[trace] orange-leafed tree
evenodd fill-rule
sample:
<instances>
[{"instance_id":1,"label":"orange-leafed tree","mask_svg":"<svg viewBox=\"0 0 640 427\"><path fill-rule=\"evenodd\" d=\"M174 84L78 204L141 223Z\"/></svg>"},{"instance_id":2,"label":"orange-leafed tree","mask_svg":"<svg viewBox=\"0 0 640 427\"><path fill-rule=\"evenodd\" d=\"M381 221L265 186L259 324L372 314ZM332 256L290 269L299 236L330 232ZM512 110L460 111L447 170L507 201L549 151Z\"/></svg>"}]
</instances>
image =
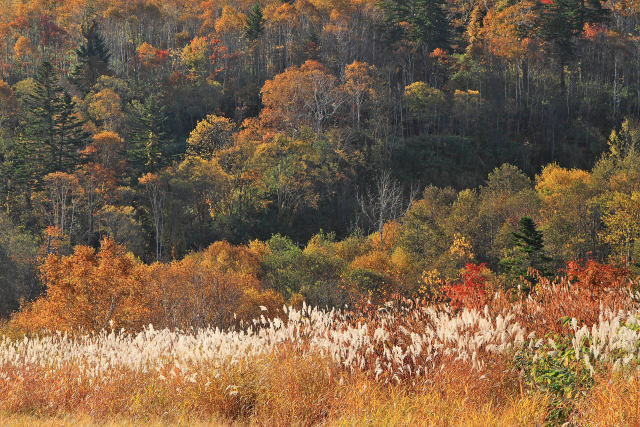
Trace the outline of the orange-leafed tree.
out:
<instances>
[{"instance_id":1,"label":"orange-leafed tree","mask_svg":"<svg viewBox=\"0 0 640 427\"><path fill-rule=\"evenodd\" d=\"M97 164L114 176L109 179L113 180L123 172L126 164L122 154L124 149L124 140L116 133L112 131L103 131L93 135L92 141L84 151L85 156L92 162Z\"/></svg>"},{"instance_id":2,"label":"orange-leafed tree","mask_svg":"<svg viewBox=\"0 0 640 427\"><path fill-rule=\"evenodd\" d=\"M537 16L536 6L537 2L532 0L525 0L498 8L492 8L487 11L478 35L482 38L491 53L499 57L516 61L526 59L526 55L533 53L527 49L533 46L530 39L536 35L534 29ZM469 31L467 35L472 36Z\"/></svg>"},{"instance_id":3,"label":"orange-leafed tree","mask_svg":"<svg viewBox=\"0 0 640 427\"><path fill-rule=\"evenodd\" d=\"M300 127L304 125L312 127L317 133L324 130L328 121L338 113L344 101L344 96L336 78L318 61L308 60L299 67L291 67L265 83L261 91L264 107L260 115L263 126L280 130L287 130Z\"/></svg>"},{"instance_id":4,"label":"orange-leafed tree","mask_svg":"<svg viewBox=\"0 0 640 427\"><path fill-rule=\"evenodd\" d=\"M79 329L90 330L98 330L111 327L123 327L129 329L138 329L149 320L149 296L144 286L143 271L140 263L112 240L103 238L99 252L87 246L77 246L69 256L48 255L40 269L42 280L46 288L46 294L22 309L12 320L27 331L52 330L70 331Z\"/></svg>"},{"instance_id":5,"label":"orange-leafed tree","mask_svg":"<svg viewBox=\"0 0 640 427\"><path fill-rule=\"evenodd\" d=\"M168 60L169 55L168 51L156 48L147 42L142 42L136 50L136 59L139 61L143 68L147 68L154 67L160 65L164 63Z\"/></svg>"},{"instance_id":6,"label":"orange-leafed tree","mask_svg":"<svg viewBox=\"0 0 640 427\"><path fill-rule=\"evenodd\" d=\"M355 61L345 67L344 86L345 92L349 95L352 106L356 126L359 130L361 123L361 117L363 108L366 102L375 98L377 94L380 84L376 76L377 71L376 67L363 62Z\"/></svg>"},{"instance_id":7,"label":"orange-leafed tree","mask_svg":"<svg viewBox=\"0 0 640 427\"><path fill-rule=\"evenodd\" d=\"M33 47L29 38L24 36L20 36L14 45L14 51L16 58L22 62L24 62L26 57L28 57L33 54Z\"/></svg>"},{"instance_id":8,"label":"orange-leafed tree","mask_svg":"<svg viewBox=\"0 0 640 427\"><path fill-rule=\"evenodd\" d=\"M204 251L190 255L181 260L166 264L156 263L149 267L149 289L154 299L154 314L153 323L158 326L175 327L200 327L208 325L229 326L241 320L248 321L263 314L273 316L278 315L284 301L282 296L271 290L265 290L257 277L261 274L260 259L260 249L255 246L235 246L223 241L213 244Z\"/></svg>"}]
</instances>

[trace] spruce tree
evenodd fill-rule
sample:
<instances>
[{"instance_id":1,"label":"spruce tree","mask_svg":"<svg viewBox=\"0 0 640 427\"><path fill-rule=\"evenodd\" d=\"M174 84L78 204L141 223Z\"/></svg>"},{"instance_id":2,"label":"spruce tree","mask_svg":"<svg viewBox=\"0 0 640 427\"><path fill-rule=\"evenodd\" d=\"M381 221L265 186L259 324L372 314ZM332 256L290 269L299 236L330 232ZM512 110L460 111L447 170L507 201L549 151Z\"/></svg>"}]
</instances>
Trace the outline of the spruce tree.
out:
<instances>
[{"instance_id":1,"label":"spruce tree","mask_svg":"<svg viewBox=\"0 0 640 427\"><path fill-rule=\"evenodd\" d=\"M261 7L257 2L252 8L249 13L246 19L246 24L244 29L245 35L249 40L254 41L258 39L262 33L264 29L264 25L263 12Z\"/></svg>"},{"instance_id":2,"label":"spruce tree","mask_svg":"<svg viewBox=\"0 0 640 427\"><path fill-rule=\"evenodd\" d=\"M566 88L564 68L573 58L575 54L575 43L578 37L583 31L585 24L590 23L604 23L608 17L608 11L603 8L599 0L555 0L551 2L537 2L537 34L542 39L556 59L560 80L560 88L563 93Z\"/></svg>"},{"instance_id":3,"label":"spruce tree","mask_svg":"<svg viewBox=\"0 0 640 427\"><path fill-rule=\"evenodd\" d=\"M443 48L449 47L451 32L448 19L446 15L444 0L382 0L380 4L384 14L384 28L387 38L391 42L406 40L419 44L423 49L430 51L438 47ZM409 25L405 27L405 23Z\"/></svg>"},{"instance_id":4,"label":"spruce tree","mask_svg":"<svg viewBox=\"0 0 640 427\"><path fill-rule=\"evenodd\" d=\"M33 93L28 94L25 99L24 110L26 115L25 126L25 134L29 137L33 139L35 144L42 146L54 147L56 145L55 141L56 131L55 120L61 109L61 97L63 90L58 82L58 78L54 69L50 63L45 61L38 69L35 79L35 85Z\"/></svg>"},{"instance_id":5,"label":"spruce tree","mask_svg":"<svg viewBox=\"0 0 640 427\"><path fill-rule=\"evenodd\" d=\"M128 158L137 176L147 172L155 172L169 164L172 159L172 142L166 131L167 114L164 106L155 96L151 96L143 103L135 99L131 104L132 123L128 135L131 145L128 151Z\"/></svg>"},{"instance_id":6,"label":"spruce tree","mask_svg":"<svg viewBox=\"0 0 640 427\"><path fill-rule=\"evenodd\" d=\"M543 234L537 229L534 221L529 217L522 217L519 222L519 227L517 231L512 233L515 246L519 248L526 254L532 255L541 253L543 249Z\"/></svg>"},{"instance_id":7,"label":"spruce tree","mask_svg":"<svg viewBox=\"0 0 640 427\"><path fill-rule=\"evenodd\" d=\"M50 63L44 62L38 70L35 80L35 90L25 98L21 140L18 163L20 167L17 173L28 181L36 181L41 177L49 173L58 171L72 172L81 160L80 151L88 140L88 134L82 130L83 122L76 117L77 110L71 96L59 85L57 76L53 67Z\"/></svg>"},{"instance_id":8,"label":"spruce tree","mask_svg":"<svg viewBox=\"0 0 640 427\"><path fill-rule=\"evenodd\" d=\"M76 105L71 96L68 92L64 91L60 106L60 112L56 121L57 140L56 138L57 145L54 149L55 157L53 165L56 171L72 171L83 159L80 153L88 141L89 135L82 127L84 122L78 119Z\"/></svg>"},{"instance_id":9,"label":"spruce tree","mask_svg":"<svg viewBox=\"0 0 640 427\"><path fill-rule=\"evenodd\" d=\"M109 74L109 61L111 56L98 29L97 21L93 20L88 24L83 26L82 33L85 40L83 44L76 50L78 61L71 75L71 80L82 92L87 93L96 82L101 75Z\"/></svg>"},{"instance_id":10,"label":"spruce tree","mask_svg":"<svg viewBox=\"0 0 640 427\"><path fill-rule=\"evenodd\" d=\"M511 279L515 281L522 277L531 283L535 283L535 277L528 275L528 268L536 269L541 276L546 276L550 275L550 263L551 259L545 253L543 235L541 231L537 229L534 221L529 217L520 218L518 230L512 233L512 237L515 248L511 254L500 261L500 267Z\"/></svg>"}]
</instances>

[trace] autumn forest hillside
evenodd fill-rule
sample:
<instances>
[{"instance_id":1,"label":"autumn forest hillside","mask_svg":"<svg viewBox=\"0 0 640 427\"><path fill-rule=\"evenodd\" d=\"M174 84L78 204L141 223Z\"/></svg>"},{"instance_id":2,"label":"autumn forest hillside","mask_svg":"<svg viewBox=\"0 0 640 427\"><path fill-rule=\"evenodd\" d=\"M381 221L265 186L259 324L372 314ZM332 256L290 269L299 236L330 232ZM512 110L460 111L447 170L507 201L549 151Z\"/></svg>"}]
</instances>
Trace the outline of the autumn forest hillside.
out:
<instances>
[{"instance_id":1,"label":"autumn forest hillside","mask_svg":"<svg viewBox=\"0 0 640 427\"><path fill-rule=\"evenodd\" d=\"M41 326L101 328L120 313L124 323L141 324L156 315L158 305L185 295L174 284L219 283L232 289L217 304L229 308L230 301L245 301L247 313L256 313L256 306L287 302L336 307L364 298L421 297L456 302L447 288L472 276L489 277L495 289L529 289L541 278L553 279L570 262L593 262L625 269L631 278L638 270L640 225L640 10L633 1L531 0L335 0L255 1L115 0L3 0L0 21L0 311L5 318L22 305ZM210 308L183 321L164 313L167 325L229 323L234 314ZM66 297L88 292L76 315L53 319L58 303L72 311ZM141 303L147 297L148 309L117 311L122 298ZM120 291L109 283L113 274L123 274ZM87 306L110 310L90 315Z\"/></svg>"},{"instance_id":2,"label":"autumn forest hillside","mask_svg":"<svg viewBox=\"0 0 640 427\"><path fill-rule=\"evenodd\" d=\"M510 426L517 425L640 426L640 139L640 2L625 0L0 0L0 425L359 425Z\"/></svg>"}]
</instances>

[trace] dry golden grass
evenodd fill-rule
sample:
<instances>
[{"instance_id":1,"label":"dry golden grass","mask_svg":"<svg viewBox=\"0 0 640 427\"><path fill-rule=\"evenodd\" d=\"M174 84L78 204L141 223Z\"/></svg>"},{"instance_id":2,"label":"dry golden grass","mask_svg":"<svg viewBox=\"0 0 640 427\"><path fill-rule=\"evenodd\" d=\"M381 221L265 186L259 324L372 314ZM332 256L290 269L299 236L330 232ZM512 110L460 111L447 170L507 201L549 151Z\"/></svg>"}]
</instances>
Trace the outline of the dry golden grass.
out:
<instances>
[{"instance_id":1,"label":"dry golden grass","mask_svg":"<svg viewBox=\"0 0 640 427\"><path fill-rule=\"evenodd\" d=\"M0 424L7 427L48 427L52 426L59 427L136 427L144 425L150 427L188 426L199 427L233 427L240 424L227 421L217 420L213 419L208 421L189 419L190 418L172 420L152 419L145 420L135 419L116 418L110 419L97 419L87 415L69 415L58 417L41 417L25 415L7 415L0 414Z\"/></svg>"},{"instance_id":2,"label":"dry golden grass","mask_svg":"<svg viewBox=\"0 0 640 427\"><path fill-rule=\"evenodd\" d=\"M171 380L158 380L155 373L118 372L104 383L71 384L71 376L60 373L41 381L22 384L3 396L2 401L6 416L0 416L3 425L54 425L58 426L85 425L127 426L140 425L162 426L167 425L246 425L269 426L310 425L461 425L535 425L543 423L546 413L546 398L541 395L520 395L513 386L513 378L493 378L481 377L462 364L451 366L446 375L435 376L430 385L385 384L362 372L346 372L328 358L315 355L301 355L291 351L279 351L251 359L246 365L222 371L211 369L211 375L194 383L183 377L176 377Z\"/></svg>"},{"instance_id":3,"label":"dry golden grass","mask_svg":"<svg viewBox=\"0 0 640 427\"><path fill-rule=\"evenodd\" d=\"M292 351L278 351L253 358L245 364L223 370L210 369L210 375L192 383L186 376L160 380L156 373L115 372L105 381L74 383L72 374L59 371L53 376L33 375L30 382L16 385L12 390L5 390L1 400L5 415L0 417L1 425L88 425L126 426L133 425L247 425L270 426L310 425L479 425L489 420L491 425L539 425L546 416L544 395L519 395L509 383L513 378L483 378L462 364L447 370L447 375L435 376L432 385L385 384L360 371L346 372L330 359L312 354L302 355Z\"/></svg>"},{"instance_id":4,"label":"dry golden grass","mask_svg":"<svg viewBox=\"0 0 640 427\"><path fill-rule=\"evenodd\" d=\"M371 426L375 425L396 426L419 425L442 426L510 426L539 425L543 424L546 416L546 398L541 395L522 396L506 401L499 405L492 403L476 406L472 404L469 399L463 396L455 397L443 396L433 391L426 391L417 395L405 394L396 395L380 401L370 402L361 406L358 411L347 411L340 417L330 422L331 424L347 426Z\"/></svg>"},{"instance_id":5,"label":"dry golden grass","mask_svg":"<svg viewBox=\"0 0 640 427\"><path fill-rule=\"evenodd\" d=\"M640 376L637 372L632 374L616 374L599 378L588 396L580 402L575 415L575 424L581 426L640 426Z\"/></svg>"},{"instance_id":6,"label":"dry golden grass","mask_svg":"<svg viewBox=\"0 0 640 427\"><path fill-rule=\"evenodd\" d=\"M95 417L85 414L62 414L55 416L46 416L11 414L0 415L0 423L4 426L110 426L173 426L177 425L202 426L240 426L244 425L267 426L310 425L361 426L383 425L388 426L423 425L440 426L514 426L543 424L546 414L546 397L537 394L511 399L500 405L492 403L476 406L465 396L442 396L438 391L426 390L417 393L399 389L388 390L376 389L376 384L356 383L348 387L351 394L343 394L344 389L333 391L327 389L323 390L324 403L332 402L324 407L320 418L313 418L319 412L300 408L307 403L301 396L283 405L282 400L264 401L260 410L250 417L230 420L215 416L195 418L190 416L174 417L125 417L121 415L113 415L109 417Z\"/></svg>"},{"instance_id":7,"label":"dry golden grass","mask_svg":"<svg viewBox=\"0 0 640 427\"><path fill-rule=\"evenodd\" d=\"M181 332L148 328L137 334L105 333L82 336L51 335L0 339L0 425L127 425L209 425L302 426L311 425L366 426L370 425L497 426L543 425L557 396L544 394L543 389L527 384L513 363L513 351L524 345L536 348L526 329L513 322L511 314L493 317L487 312L462 311L455 313L424 308L387 308L372 315L355 318L308 309L290 310L288 320L271 322L264 319L245 331L194 330ZM582 358L587 357L598 366L596 383L586 396L576 401L576 410L570 416L571 425L640 425L640 374L610 375L612 364L628 373L638 364L640 331L637 325L640 311L604 316L590 329L572 322L567 327ZM589 347L579 347L581 341L590 341Z\"/></svg>"}]
</instances>

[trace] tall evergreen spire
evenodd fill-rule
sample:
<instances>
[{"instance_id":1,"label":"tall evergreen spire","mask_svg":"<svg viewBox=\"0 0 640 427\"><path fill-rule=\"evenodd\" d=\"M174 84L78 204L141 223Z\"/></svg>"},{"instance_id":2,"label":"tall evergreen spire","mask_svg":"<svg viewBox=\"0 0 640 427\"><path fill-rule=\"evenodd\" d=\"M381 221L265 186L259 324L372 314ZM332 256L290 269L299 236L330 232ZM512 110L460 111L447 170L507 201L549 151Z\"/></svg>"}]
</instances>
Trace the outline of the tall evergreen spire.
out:
<instances>
[{"instance_id":1,"label":"tall evergreen spire","mask_svg":"<svg viewBox=\"0 0 640 427\"><path fill-rule=\"evenodd\" d=\"M71 95L59 85L56 73L52 65L48 62L44 62L38 70L35 80L34 92L25 97L22 140L25 150L21 150L25 157L22 162L24 166L23 174L30 176L29 180L36 180L47 173L60 171L69 172L73 170L81 160L80 152L88 139L88 135L82 128L83 122L76 117L77 110Z\"/></svg>"},{"instance_id":2,"label":"tall evergreen spire","mask_svg":"<svg viewBox=\"0 0 640 427\"><path fill-rule=\"evenodd\" d=\"M56 121L57 145L54 149L55 155L53 166L56 171L72 171L83 159L80 153L88 141L89 135L82 127L84 122L78 119L76 105L71 96L68 92L64 91L60 104L60 112Z\"/></svg>"},{"instance_id":3,"label":"tall evergreen spire","mask_svg":"<svg viewBox=\"0 0 640 427\"><path fill-rule=\"evenodd\" d=\"M247 16L245 28L245 36L250 40L254 41L258 39L264 29L264 25L263 12L261 6L256 2Z\"/></svg>"},{"instance_id":4,"label":"tall evergreen spire","mask_svg":"<svg viewBox=\"0 0 640 427\"><path fill-rule=\"evenodd\" d=\"M395 42L404 39L418 44L429 51L439 47L444 48L449 47L451 29L445 11L445 0L381 0L380 4L384 15L384 28L388 41Z\"/></svg>"},{"instance_id":5,"label":"tall evergreen spire","mask_svg":"<svg viewBox=\"0 0 640 427\"><path fill-rule=\"evenodd\" d=\"M93 20L88 24L83 26L82 33L85 41L76 51L78 61L72 73L71 78L72 82L81 90L86 94L96 82L99 77L109 73L109 61L111 56L98 29L97 21Z\"/></svg>"},{"instance_id":6,"label":"tall evergreen spire","mask_svg":"<svg viewBox=\"0 0 640 427\"><path fill-rule=\"evenodd\" d=\"M528 269L532 268L536 270L543 276L549 276L552 270L550 269L552 259L544 252L544 244L543 233L537 229L535 222L529 217L524 217L520 218L517 231L512 233L513 242L515 247L511 254L507 257L501 260L499 264L504 273L513 280L517 281L521 277L523 277L533 284L537 278L528 275Z\"/></svg>"},{"instance_id":7,"label":"tall evergreen spire","mask_svg":"<svg viewBox=\"0 0 640 427\"><path fill-rule=\"evenodd\" d=\"M131 103L132 117L132 127L128 138L130 142L129 157L133 168L139 174L146 172L155 172L171 162L171 139L165 131L167 119L166 110L160 101L156 96L150 96L143 102L136 100Z\"/></svg>"},{"instance_id":8,"label":"tall evergreen spire","mask_svg":"<svg viewBox=\"0 0 640 427\"><path fill-rule=\"evenodd\" d=\"M521 249L525 254L534 254L541 253L543 249L543 234L537 229L534 221L529 217L522 217L519 221L519 227L517 231L512 233L515 246Z\"/></svg>"}]
</instances>

